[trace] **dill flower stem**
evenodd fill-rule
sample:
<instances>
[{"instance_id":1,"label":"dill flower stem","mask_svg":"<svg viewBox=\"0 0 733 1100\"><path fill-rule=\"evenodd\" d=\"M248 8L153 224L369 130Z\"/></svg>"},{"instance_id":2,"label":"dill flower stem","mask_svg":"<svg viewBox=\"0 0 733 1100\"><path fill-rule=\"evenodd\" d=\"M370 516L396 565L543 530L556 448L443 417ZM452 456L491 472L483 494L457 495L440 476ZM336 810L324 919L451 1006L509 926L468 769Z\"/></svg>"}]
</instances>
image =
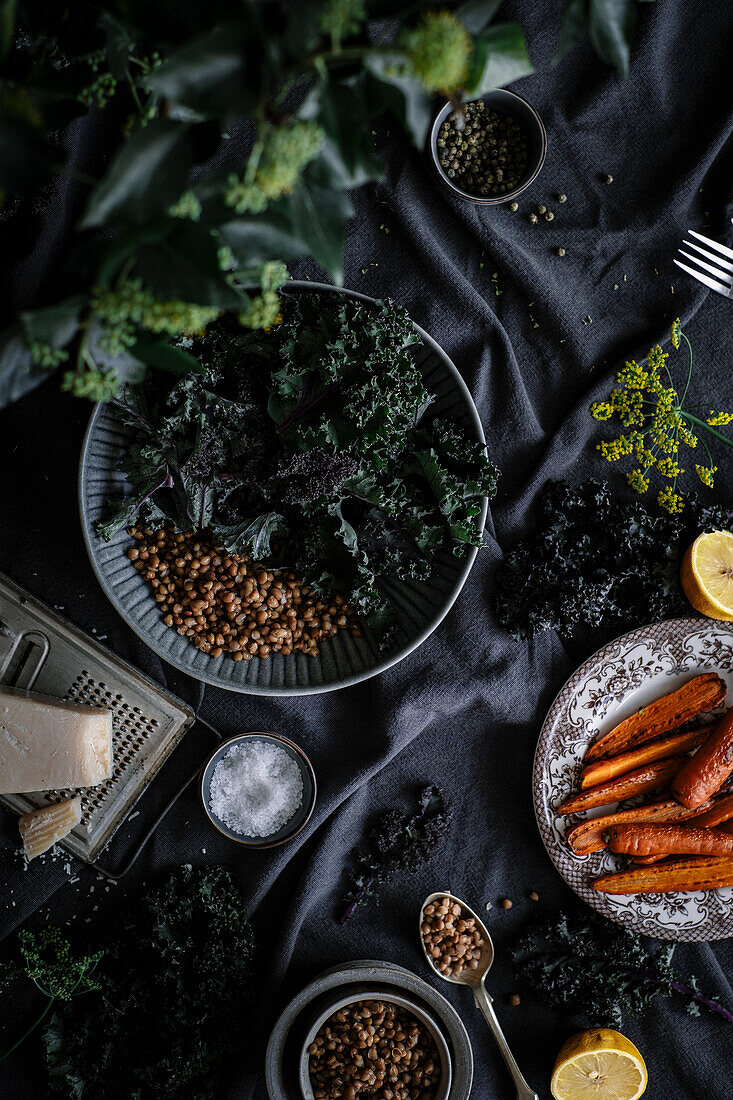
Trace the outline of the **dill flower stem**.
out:
<instances>
[{"instance_id":1,"label":"dill flower stem","mask_svg":"<svg viewBox=\"0 0 733 1100\"><path fill-rule=\"evenodd\" d=\"M46 1005L42 1013L20 1037L0 1058L0 1063L6 1060L30 1035L42 1022L45 1018L55 1002L55 997L49 997Z\"/></svg>"},{"instance_id":2,"label":"dill flower stem","mask_svg":"<svg viewBox=\"0 0 733 1100\"><path fill-rule=\"evenodd\" d=\"M688 392L692 376L693 360L693 353L692 346L686 335L682 332L680 332L681 337L684 339L688 347L689 353L689 361L688 372L685 387L680 401L680 405L683 405Z\"/></svg>"},{"instance_id":3,"label":"dill flower stem","mask_svg":"<svg viewBox=\"0 0 733 1100\"><path fill-rule=\"evenodd\" d=\"M729 447L733 447L733 440L722 433L701 419L681 408L678 410L681 417L697 427L704 430L723 442Z\"/></svg>"}]
</instances>

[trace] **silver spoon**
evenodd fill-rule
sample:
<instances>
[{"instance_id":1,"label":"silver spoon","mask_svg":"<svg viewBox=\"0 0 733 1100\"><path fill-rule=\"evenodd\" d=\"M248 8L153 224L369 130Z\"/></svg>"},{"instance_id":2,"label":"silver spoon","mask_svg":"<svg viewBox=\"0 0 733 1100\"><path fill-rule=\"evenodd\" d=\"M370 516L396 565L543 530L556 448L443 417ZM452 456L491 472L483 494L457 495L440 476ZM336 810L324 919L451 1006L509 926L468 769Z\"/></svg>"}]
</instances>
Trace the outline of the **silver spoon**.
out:
<instances>
[{"instance_id":1,"label":"silver spoon","mask_svg":"<svg viewBox=\"0 0 733 1100\"><path fill-rule=\"evenodd\" d=\"M428 896L423 904L420 913L420 940L424 954L433 971L443 980L470 987L477 1006L484 1016L515 1084L517 1100L539 1100L538 1096L527 1083L508 1045L495 1012L492 998L485 988L485 978L494 960L494 948L489 932L477 914L460 899L446 891L439 891ZM484 944L481 957L475 970L465 969L459 976L449 976L440 972L433 959L426 951L422 930L426 905L446 897L453 903L457 903L465 914L474 918L476 925L484 940Z\"/></svg>"}]
</instances>

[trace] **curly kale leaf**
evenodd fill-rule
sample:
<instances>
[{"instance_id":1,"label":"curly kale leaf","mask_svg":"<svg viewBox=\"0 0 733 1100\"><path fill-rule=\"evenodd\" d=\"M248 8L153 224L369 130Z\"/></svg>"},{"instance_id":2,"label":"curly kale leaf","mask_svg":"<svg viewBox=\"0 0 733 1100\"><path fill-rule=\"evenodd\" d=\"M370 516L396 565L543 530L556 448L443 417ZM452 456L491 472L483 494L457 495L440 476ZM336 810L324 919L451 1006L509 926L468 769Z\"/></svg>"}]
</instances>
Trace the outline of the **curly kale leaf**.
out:
<instances>
[{"instance_id":1,"label":"curly kale leaf","mask_svg":"<svg viewBox=\"0 0 733 1100\"><path fill-rule=\"evenodd\" d=\"M661 945L589 912L572 915L561 912L532 923L518 938L511 953L517 977L534 994L552 1006L565 1008L595 1025L623 1026L625 1019L640 1015L660 996L678 995L686 1001L691 1014L699 1014L699 1005L733 1023L733 1013L717 1002L700 995L694 977L683 982L672 966L675 945Z\"/></svg>"},{"instance_id":2,"label":"curly kale leaf","mask_svg":"<svg viewBox=\"0 0 733 1100\"><path fill-rule=\"evenodd\" d=\"M228 871L219 866L197 871L188 866L180 869L121 916L119 925L106 934L103 990L59 1007L44 1035L46 1060L54 1095L113 1100L121 1096L143 1098L164 1096L175 1100L211 1100L221 1094L220 1074L224 1057L238 1049L255 993L252 977L253 936L245 915L243 900Z\"/></svg>"},{"instance_id":3,"label":"curly kale leaf","mask_svg":"<svg viewBox=\"0 0 733 1100\"><path fill-rule=\"evenodd\" d=\"M271 540L274 535L284 532L285 528L284 517L276 512L269 512L245 520L233 526L217 526L217 543L228 552L237 554L258 562L267 560L271 555Z\"/></svg>"},{"instance_id":4,"label":"curly kale leaf","mask_svg":"<svg viewBox=\"0 0 733 1100\"><path fill-rule=\"evenodd\" d=\"M358 906L367 904L370 898L378 899L379 886L392 881L394 875L400 872L414 873L439 847L451 823L451 811L440 789L429 784L418 793L418 810L411 815L395 809L387 812L369 829L367 850L355 853L355 864L349 874L349 889L343 899L345 908L339 920L343 923L350 917Z\"/></svg>"},{"instance_id":5,"label":"curly kale leaf","mask_svg":"<svg viewBox=\"0 0 733 1100\"><path fill-rule=\"evenodd\" d=\"M549 628L568 636L578 626L622 625L655 621L691 613L678 581L679 557L700 530L730 525L727 513L691 502L683 515L670 515L660 509L648 509L640 501L617 498L607 485L590 480L577 487L562 482L548 483L542 494L538 533L508 551L495 577L494 607L497 620L517 637L530 637Z\"/></svg>"},{"instance_id":6,"label":"curly kale leaf","mask_svg":"<svg viewBox=\"0 0 733 1100\"><path fill-rule=\"evenodd\" d=\"M203 369L173 380L160 375L127 387L117 404L134 437L123 462L130 492L97 529L107 539L124 526L143 521L150 526L169 524L179 531L204 530L219 547L271 566L292 569L323 597L337 590L364 617L381 649L395 644L397 619L389 604L390 582L405 580L429 581L440 552L464 553L467 545L481 546L482 496L494 496L497 472L484 450L457 424L425 417L434 396L427 390L413 348L419 339L406 313L389 302L370 304L303 294L283 302L284 321L269 333L244 333L231 317L213 323L191 347Z\"/></svg>"}]
</instances>

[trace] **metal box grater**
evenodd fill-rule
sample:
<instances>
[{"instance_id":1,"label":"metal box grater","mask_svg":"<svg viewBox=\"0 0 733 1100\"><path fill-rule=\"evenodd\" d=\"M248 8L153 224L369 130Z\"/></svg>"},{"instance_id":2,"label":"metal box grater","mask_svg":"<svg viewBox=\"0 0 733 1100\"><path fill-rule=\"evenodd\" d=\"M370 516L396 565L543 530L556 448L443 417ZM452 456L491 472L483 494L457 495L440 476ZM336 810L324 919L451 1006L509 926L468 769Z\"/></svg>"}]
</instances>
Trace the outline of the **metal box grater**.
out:
<instances>
[{"instance_id":1,"label":"metal box grater","mask_svg":"<svg viewBox=\"0 0 733 1100\"><path fill-rule=\"evenodd\" d=\"M0 804L21 814L76 793L82 796L82 822L61 843L83 861L93 862L196 718L193 710L104 646L95 641L0 573L0 683L111 710L113 715L114 774L104 785L70 791L54 791L0 796Z\"/></svg>"}]
</instances>

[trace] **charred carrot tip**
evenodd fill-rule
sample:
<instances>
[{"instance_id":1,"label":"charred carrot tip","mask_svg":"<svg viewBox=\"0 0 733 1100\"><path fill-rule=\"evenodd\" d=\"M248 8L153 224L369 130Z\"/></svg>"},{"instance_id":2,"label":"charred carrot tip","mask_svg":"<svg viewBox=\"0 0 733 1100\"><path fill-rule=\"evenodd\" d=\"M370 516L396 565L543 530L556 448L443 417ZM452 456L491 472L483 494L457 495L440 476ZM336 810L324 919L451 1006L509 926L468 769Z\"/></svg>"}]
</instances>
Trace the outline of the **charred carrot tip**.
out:
<instances>
[{"instance_id":1,"label":"charred carrot tip","mask_svg":"<svg viewBox=\"0 0 733 1100\"><path fill-rule=\"evenodd\" d=\"M586 754L586 759L589 763L604 757L613 757L675 729L718 705L725 698L726 684L716 673L706 673L695 677L674 691L668 693L629 717L591 744Z\"/></svg>"}]
</instances>

